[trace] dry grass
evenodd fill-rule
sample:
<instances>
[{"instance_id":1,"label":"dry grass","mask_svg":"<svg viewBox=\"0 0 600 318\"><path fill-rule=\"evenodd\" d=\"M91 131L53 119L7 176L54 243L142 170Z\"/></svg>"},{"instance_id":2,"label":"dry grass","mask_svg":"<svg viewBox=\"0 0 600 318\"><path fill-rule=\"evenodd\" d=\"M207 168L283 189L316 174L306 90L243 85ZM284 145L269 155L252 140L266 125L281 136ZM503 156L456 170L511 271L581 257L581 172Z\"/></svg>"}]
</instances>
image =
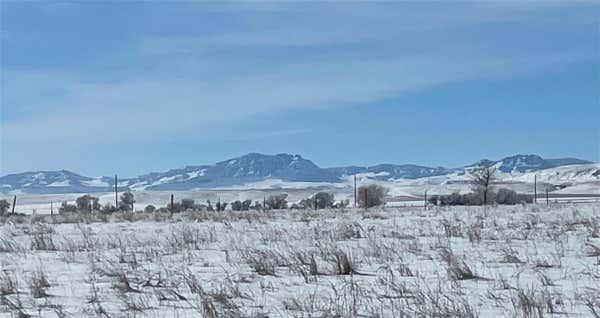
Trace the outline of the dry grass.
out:
<instances>
[{"instance_id":1,"label":"dry grass","mask_svg":"<svg viewBox=\"0 0 600 318\"><path fill-rule=\"evenodd\" d=\"M48 281L44 272L40 270L40 271L34 273L31 278L29 288L30 286L30 292L33 298L45 298L49 296L46 292L46 289L50 287L50 283Z\"/></svg>"},{"instance_id":2,"label":"dry grass","mask_svg":"<svg viewBox=\"0 0 600 318\"><path fill-rule=\"evenodd\" d=\"M537 317L560 314L598 317L600 301L591 286L598 286L600 271L597 266L599 239L595 236L598 220L594 216L596 207L561 207L489 207L489 208L376 209L368 212L349 210L242 212L184 212L172 216L159 212L116 215L71 215L5 218L0 235L0 254L4 271L0 275L0 310L10 307L11 312L49 317L87 316L92 317L158 316L251 317L478 317L480 311L513 317ZM64 278L65 267L72 271L72 277ZM574 280L578 282L574 290L566 289ZM62 302L72 298L71 304Z\"/></svg>"}]
</instances>

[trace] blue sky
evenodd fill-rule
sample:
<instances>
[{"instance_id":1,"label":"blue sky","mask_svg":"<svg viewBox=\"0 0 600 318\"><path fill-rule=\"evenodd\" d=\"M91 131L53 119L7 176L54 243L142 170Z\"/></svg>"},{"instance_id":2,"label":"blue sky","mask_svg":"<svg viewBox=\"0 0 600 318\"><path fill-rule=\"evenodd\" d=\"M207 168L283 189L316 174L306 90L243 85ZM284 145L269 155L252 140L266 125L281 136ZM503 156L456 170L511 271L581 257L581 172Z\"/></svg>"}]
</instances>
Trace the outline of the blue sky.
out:
<instances>
[{"instance_id":1,"label":"blue sky","mask_svg":"<svg viewBox=\"0 0 600 318\"><path fill-rule=\"evenodd\" d=\"M485 158L495 159L518 153L536 153L546 157L572 156L595 161L600 160L600 6L593 2L450 2L404 3L161 2L22 3L1 1L1 140L0 174L34 170L67 169L89 175L120 174L126 176L196 164L207 164L251 152L302 154L322 166L410 163L454 167Z\"/></svg>"}]
</instances>

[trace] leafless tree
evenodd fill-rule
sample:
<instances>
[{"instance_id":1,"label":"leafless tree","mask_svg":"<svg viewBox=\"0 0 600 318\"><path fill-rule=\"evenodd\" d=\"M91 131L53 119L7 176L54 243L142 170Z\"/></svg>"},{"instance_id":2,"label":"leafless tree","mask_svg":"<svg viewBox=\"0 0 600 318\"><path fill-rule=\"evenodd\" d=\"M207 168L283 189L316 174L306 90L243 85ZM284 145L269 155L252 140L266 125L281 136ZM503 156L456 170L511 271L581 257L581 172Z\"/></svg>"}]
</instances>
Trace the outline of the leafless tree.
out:
<instances>
[{"instance_id":1,"label":"leafless tree","mask_svg":"<svg viewBox=\"0 0 600 318\"><path fill-rule=\"evenodd\" d=\"M370 184L372 185L361 186L358 190L358 203L359 207L368 207L366 208L383 205L385 202L385 196L387 195L388 189L376 184Z\"/></svg>"},{"instance_id":2,"label":"leafless tree","mask_svg":"<svg viewBox=\"0 0 600 318\"><path fill-rule=\"evenodd\" d=\"M470 171L473 188L471 189L476 193L482 196L483 205L487 205L490 198L490 194L492 193L492 184L495 178L496 167L490 164L485 164L478 168L474 169Z\"/></svg>"},{"instance_id":3,"label":"leafless tree","mask_svg":"<svg viewBox=\"0 0 600 318\"><path fill-rule=\"evenodd\" d=\"M272 195L267 198L266 199L265 203L265 208L272 209L286 209L287 207L287 194L280 194L276 195Z\"/></svg>"}]
</instances>

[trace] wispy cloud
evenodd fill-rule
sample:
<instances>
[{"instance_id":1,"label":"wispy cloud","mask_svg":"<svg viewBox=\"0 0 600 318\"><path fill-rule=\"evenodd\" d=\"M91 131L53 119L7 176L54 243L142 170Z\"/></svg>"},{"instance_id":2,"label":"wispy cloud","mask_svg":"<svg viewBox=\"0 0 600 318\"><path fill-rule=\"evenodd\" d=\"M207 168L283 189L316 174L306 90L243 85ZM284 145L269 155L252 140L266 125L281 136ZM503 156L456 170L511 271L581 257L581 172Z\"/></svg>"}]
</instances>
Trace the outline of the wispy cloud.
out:
<instances>
[{"instance_id":1,"label":"wispy cloud","mask_svg":"<svg viewBox=\"0 0 600 318\"><path fill-rule=\"evenodd\" d=\"M218 14L219 19L230 18L233 22L222 30L213 29L210 21L184 24L191 29L206 27L207 33L179 28L146 34L142 28L134 32L134 41L126 45L105 48L106 53L77 64L26 69L2 65L2 141L3 153L21 150L26 143L30 148L45 147L58 140L67 140L76 145L127 143L177 136L198 136L266 114L296 110L321 109L371 103L408 92L427 89L449 82L512 77L594 58L594 52L584 47L550 45L552 39L536 39L536 32L525 30L519 35L516 30L502 31L503 22L525 23L531 17L544 16L537 6L478 5L472 8L454 4L421 6L412 4L386 6L365 4L350 5L313 3L269 6L247 4L245 9L232 5L211 6L199 19ZM47 14L61 12L61 7L52 7ZM580 22L593 21L586 14Z\"/></svg>"}]
</instances>

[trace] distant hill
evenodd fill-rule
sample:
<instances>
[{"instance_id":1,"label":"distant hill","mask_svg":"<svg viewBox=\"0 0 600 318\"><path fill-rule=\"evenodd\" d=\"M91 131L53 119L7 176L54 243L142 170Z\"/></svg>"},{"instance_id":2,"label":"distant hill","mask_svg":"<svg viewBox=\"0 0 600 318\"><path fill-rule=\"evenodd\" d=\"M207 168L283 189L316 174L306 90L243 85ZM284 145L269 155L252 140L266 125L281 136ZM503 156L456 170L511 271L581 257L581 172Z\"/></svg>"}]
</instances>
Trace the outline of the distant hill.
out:
<instances>
[{"instance_id":1,"label":"distant hill","mask_svg":"<svg viewBox=\"0 0 600 318\"><path fill-rule=\"evenodd\" d=\"M543 170L567 165L584 164L589 164L593 162L572 158L545 159L537 155L515 155L513 156L507 157L497 161L492 161L485 159L471 165L471 167L478 166L485 164L489 164L496 165L499 171L507 173L516 172L522 173Z\"/></svg>"},{"instance_id":2,"label":"distant hill","mask_svg":"<svg viewBox=\"0 0 600 318\"><path fill-rule=\"evenodd\" d=\"M409 164L398 165L392 164L383 164L367 167L356 166L325 168L321 168L311 161L299 155L283 154L270 155L251 153L246 155L209 165L189 166L164 172L155 172L132 178L119 180L119 189L174 190L188 190L198 188L209 188L237 186L272 179L276 179L289 182L309 182L332 183L342 182L349 176L357 174L376 180L385 181L404 179L416 179L455 174L485 164L493 164L503 173L522 174L569 165L591 164L591 162L573 158L545 159L536 155L518 155L507 157L497 161L482 160L472 165L456 168L431 167ZM111 191L114 186L114 177L87 177L65 170L59 171L42 171L13 174L0 177L0 191L4 192L21 191L29 193L74 193ZM593 170L590 175L595 175ZM598 177L600 181L600 171Z\"/></svg>"}]
</instances>

